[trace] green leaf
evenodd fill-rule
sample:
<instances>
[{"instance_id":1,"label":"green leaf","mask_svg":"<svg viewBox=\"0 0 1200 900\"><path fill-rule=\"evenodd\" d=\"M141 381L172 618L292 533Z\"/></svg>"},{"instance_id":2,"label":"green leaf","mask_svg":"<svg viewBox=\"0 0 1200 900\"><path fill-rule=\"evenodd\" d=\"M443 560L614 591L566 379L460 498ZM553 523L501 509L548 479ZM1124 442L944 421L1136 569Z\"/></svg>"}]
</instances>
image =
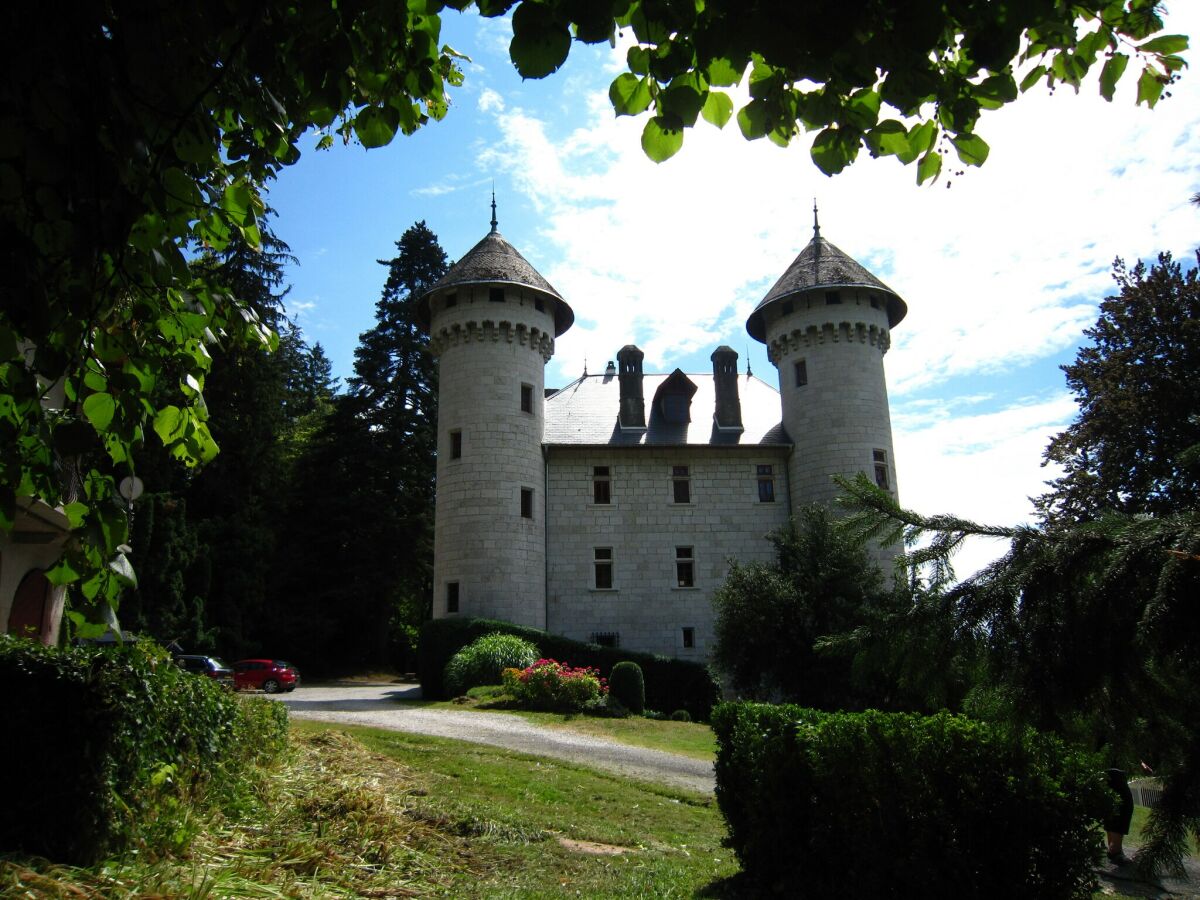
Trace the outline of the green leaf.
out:
<instances>
[{"instance_id":1,"label":"green leaf","mask_svg":"<svg viewBox=\"0 0 1200 900\"><path fill-rule=\"evenodd\" d=\"M133 567L124 553L119 553L109 562L108 567L116 576L123 586L133 588L137 588L137 579Z\"/></svg>"},{"instance_id":2,"label":"green leaf","mask_svg":"<svg viewBox=\"0 0 1200 900\"><path fill-rule=\"evenodd\" d=\"M102 433L108 430L114 416L116 406L115 401L111 394L105 393L93 393L86 398L83 403L83 412L96 430Z\"/></svg>"},{"instance_id":3,"label":"green leaf","mask_svg":"<svg viewBox=\"0 0 1200 900\"><path fill-rule=\"evenodd\" d=\"M938 130L936 124L931 120L914 127L908 132L908 141L915 157L931 150L936 140Z\"/></svg>"},{"instance_id":4,"label":"green leaf","mask_svg":"<svg viewBox=\"0 0 1200 900\"><path fill-rule=\"evenodd\" d=\"M901 163L906 165L914 161L919 154L912 150L908 137L907 130L902 123L889 119L879 123L865 135L869 146L879 156L895 155Z\"/></svg>"},{"instance_id":5,"label":"green leaf","mask_svg":"<svg viewBox=\"0 0 1200 900\"><path fill-rule=\"evenodd\" d=\"M733 114L733 101L727 94L717 91L710 91L701 111L701 115L705 120L719 128L723 128Z\"/></svg>"},{"instance_id":6,"label":"green leaf","mask_svg":"<svg viewBox=\"0 0 1200 900\"><path fill-rule=\"evenodd\" d=\"M753 100L738 111L737 118L740 130L746 139L755 139L763 137L768 133L768 121L767 104L760 100Z\"/></svg>"},{"instance_id":7,"label":"green leaf","mask_svg":"<svg viewBox=\"0 0 1200 900\"><path fill-rule=\"evenodd\" d=\"M918 164L917 181L919 185L931 180L935 181L940 173L942 165L942 158L940 154L933 150L929 150L921 159Z\"/></svg>"},{"instance_id":8,"label":"green leaf","mask_svg":"<svg viewBox=\"0 0 1200 900\"><path fill-rule=\"evenodd\" d=\"M649 74L649 52L647 48L637 46L629 47L627 54L627 64L630 72L639 75L645 75Z\"/></svg>"},{"instance_id":9,"label":"green leaf","mask_svg":"<svg viewBox=\"0 0 1200 900\"><path fill-rule=\"evenodd\" d=\"M358 113L354 120L353 126L355 135L364 147L369 149L384 146L390 143L398 130L399 122L399 113L394 107L388 105L381 107L369 106Z\"/></svg>"},{"instance_id":10,"label":"green leaf","mask_svg":"<svg viewBox=\"0 0 1200 900\"><path fill-rule=\"evenodd\" d=\"M678 78L659 94L657 109L661 117L678 119L683 126L689 127L693 126L704 104L704 98L700 92L688 84L681 84Z\"/></svg>"},{"instance_id":11,"label":"green leaf","mask_svg":"<svg viewBox=\"0 0 1200 900\"><path fill-rule=\"evenodd\" d=\"M951 142L955 147L960 160L967 165L978 166L982 165L987 158L990 149L987 143L976 134L963 134L951 137Z\"/></svg>"},{"instance_id":12,"label":"green leaf","mask_svg":"<svg viewBox=\"0 0 1200 900\"><path fill-rule=\"evenodd\" d=\"M253 194L248 184L244 181L239 180L227 186L224 191L221 205L232 221L240 225L252 224L254 220L253 208L254 204Z\"/></svg>"},{"instance_id":13,"label":"green leaf","mask_svg":"<svg viewBox=\"0 0 1200 900\"><path fill-rule=\"evenodd\" d=\"M510 44L510 57L522 78L542 78L556 71L566 59L570 50L571 36L566 26L555 18L551 10L539 4L527 0L518 6L512 18L513 38Z\"/></svg>"},{"instance_id":14,"label":"green leaf","mask_svg":"<svg viewBox=\"0 0 1200 900\"><path fill-rule=\"evenodd\" d=\"M1138 89L1136 105L1145 102L1151 110L1156 104L1161 95L1164 88L1163 78L1151 66L1146 66L1138 80Z\"/></svg>"},{"instance_id":15,"label":"green leaf","mask_svg":"<svg viewBox=\"0 0 1200 900\"><path fill-rule=\"evenodd\" d=\"M1144 53L1165 54L1176 54L1189 48L1189 38L1185 35L1163 35L1154 38L1138 46L1137 50Z\"/></svg>"},{"instance_id":16,"label":"green leaf","mask_svg":"<svg viewBox=\"0 0 1200 900\"><path fill-rule=\"evenodd\" d=\"M609 90L610 100L617 115L638 115L649 107L651 100L651 94L647 78L643 79L629 73L622 73L612 83Z\"/></svg>"},{"instance_id":17,"label":"green leaf","mask_svg":"<svg viewBox=\"0 0 1200 900\"><path fill-rule=\"evenodd\" d=\"M643 130L641 142L643 150L650 159L657 163L663 162L679 151L683 143L683 132L681 124L676 121L670 121L661 116L654 116L648 120Z\"/></svg>"},{"instance_id":18,"label":"green leaf","mask_svg":"<svg viewBox=\"0 0 1200 900\"><path fill-rule=\"evenodd\" d=\"M709 83L715 86L731 86L740 82L743 71L735 67L730 59L721 57L710 60L706 70L706 76Z\"/></svg>"},{"instance_id":19,"label":"green leaf","mask_svg":"<svg viewBox=\"0 0 1200 900\"><path fill-rule=\"evenodd\" d=\"M1112 101L1117 83L1125 72L1129 59L1126 54L1116 53L1105 62L1100 75L1100 91L1105 100Z\"/></svg>"},{"instance_id":20,"label":"green leaf","mask_svg":"<svg viewBox=\"0 0 1200 900\"><path fill-rule=\"evenodd\" d=\"M181 437L187 423L187 418L181 408L170 405L158 411L154 418L154 429L164 444L169 446Z\"/></svg>"},{"instance_id":21,"label":"green leaf","mask_svg":"<svg viewBox=\"0 0 1200 900\"><path fill-rule=\"evenodd\" d=\"M51 584L59 586L73 583L81 577L81 573L75 569L68 557L64 556L50 569L45 572L45 577Z\"/></svg>"},{"instance_id":22,"label":"green leaf","mask_svg":"<svg viewBox=\"0 0 1200 900\"><path fill-rule=\"evenodd\" d=\"M850 161L851 155L844 135L838 130L834 128L827 128L820 132L814 140L810 152L813 161L824 174L831 176L842 171Z\"/></svg>"},{"instance_id":23,"label":"green leaf","mask_svg":"<svg viewBox=\"0 0 1200 900\"><path fill-rule=\"evenodd\" d=\"M1019 87L1021 92L1026 92L1046 74L1047 70L1046 66L1042 65L1038 65L1029 72L1022 80Z\"/></svg>"}]
</instances>

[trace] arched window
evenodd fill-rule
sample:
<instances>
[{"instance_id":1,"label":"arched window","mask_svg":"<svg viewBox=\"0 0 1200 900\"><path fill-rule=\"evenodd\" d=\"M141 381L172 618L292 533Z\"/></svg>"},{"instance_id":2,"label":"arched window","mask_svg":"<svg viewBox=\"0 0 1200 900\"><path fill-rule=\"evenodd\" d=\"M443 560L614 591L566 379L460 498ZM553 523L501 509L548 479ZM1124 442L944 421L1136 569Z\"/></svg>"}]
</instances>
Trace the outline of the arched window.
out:
<instances>
[{"instance_id":1,"label":"arched window","mask_svg":"<svg viewBox=\"0 0 1200 900\"><path fill-rule=\"evenodd\" d=\"M25 576L16 592L7 623L7 630L9 634L40 640L44 640L48 632L47 616L50 585L41 570L32 570Z\"/></svg>"}]
</instances>

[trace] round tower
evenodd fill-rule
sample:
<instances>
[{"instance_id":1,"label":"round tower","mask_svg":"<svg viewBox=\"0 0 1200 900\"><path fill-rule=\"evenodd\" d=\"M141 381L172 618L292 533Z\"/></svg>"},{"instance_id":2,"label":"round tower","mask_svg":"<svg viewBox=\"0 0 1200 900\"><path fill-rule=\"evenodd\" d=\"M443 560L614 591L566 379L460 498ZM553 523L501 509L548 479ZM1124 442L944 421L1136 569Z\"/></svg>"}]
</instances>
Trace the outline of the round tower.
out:
<instances>
[{"instance_id":1,"label":"round tower","mask_svg":"<svg viewBox=\"0 0 1200 900\"><path fill-rule=\"evenodd\" d=\"M420 299L420 313L429 332L431 350L438 359L439 386L433 616L460 615L498 619L545 628L545 468L542 450L544 426L544 367L553 355L555 338L571 327L574 313L558 293L498 232L493 201L492 230Z\"/></svg>"},{"instance_id":2,"label":"round tower","mask_svg":"<svg viewBox=\"0 0 1200 900\"><path fill-rule=\"evenodd\" d=\"M883 358L890 345L890 329L902 320L908 310L904 301L865 268L821 236L814 205L814 236L747 319L748 334L767 345L769 358L778 370L784 426L795 448L788 464L792 509L815 502L830 503L838 492L832 476L863 472L894 496L898 495ZM890 571L894 550L881 550L876 556L885 572Z\"/></svg>"}]
</instances>

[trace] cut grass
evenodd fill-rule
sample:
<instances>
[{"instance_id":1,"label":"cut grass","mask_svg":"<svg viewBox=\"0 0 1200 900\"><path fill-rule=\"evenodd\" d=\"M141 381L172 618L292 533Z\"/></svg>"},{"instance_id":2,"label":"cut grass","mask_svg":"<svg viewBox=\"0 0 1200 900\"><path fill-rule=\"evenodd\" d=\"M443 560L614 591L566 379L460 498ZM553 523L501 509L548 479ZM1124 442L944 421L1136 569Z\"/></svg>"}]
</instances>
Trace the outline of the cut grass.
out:
<instances>
[{"instance_id":1,"label":"cut grass","mask_svg":"<svg viewBox=\"0 0 1200 900\"><path fill-rule=\"evenodd\" d=\"M286 763L262 778L259 803L236 822L216 817L205 823L185 858L141 859L136 854L94 869L73 869L31 859L0 860L0 896L43 898L277 898L452 896L456 897L631 896L721 896L726 879L738 870L731 853L719 846L725 828L711 798L629 782L580 767L454 741L394 733L303 722L292 727L294 749Z\"/></svg>"},{"instance_id":2,"label":"cut grass","mask_svg":"<svg viewBox=\"0 0 1200 900\"><path fill-rule=\"evenodd\" d=\"M707 724L648 719L636 716L621 719L571 714L488 708L481 706L470 698L463 702L459 701L400 701L405 704L417 704L424 708L436 708L475 711L482 715L508 715L517 716L540 726L581 733L589 736L607 738L618 742L710 761L715 759L716 745L715 736Z\"/></svg>"}]
</instances>

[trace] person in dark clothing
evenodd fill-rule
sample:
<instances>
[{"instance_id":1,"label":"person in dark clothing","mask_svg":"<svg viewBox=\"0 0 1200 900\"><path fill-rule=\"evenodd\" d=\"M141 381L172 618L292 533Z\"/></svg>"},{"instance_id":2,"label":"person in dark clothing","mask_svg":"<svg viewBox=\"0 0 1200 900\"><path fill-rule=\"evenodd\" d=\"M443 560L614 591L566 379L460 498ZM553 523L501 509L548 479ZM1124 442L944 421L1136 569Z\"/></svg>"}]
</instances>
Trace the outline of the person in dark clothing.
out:
<instances>
[{"instance_id":1,"label":"person in dark clothing","mask_svg":"<svg viewBox=\"0 0 1200 900\"><path fill-rule=\"evenodd\" d=\"M1108 787L1119 795L1120 803L1112 816L1105 821L1107 844L1107 855L1110 862L1120 866L1129 864L1131 860L1125 854L1123 848L1123 840L1130 830L1133 811L1133 799L1124 770L1114 768L1107 770L1107 779Z\"/></svg>"}]
</instances>

